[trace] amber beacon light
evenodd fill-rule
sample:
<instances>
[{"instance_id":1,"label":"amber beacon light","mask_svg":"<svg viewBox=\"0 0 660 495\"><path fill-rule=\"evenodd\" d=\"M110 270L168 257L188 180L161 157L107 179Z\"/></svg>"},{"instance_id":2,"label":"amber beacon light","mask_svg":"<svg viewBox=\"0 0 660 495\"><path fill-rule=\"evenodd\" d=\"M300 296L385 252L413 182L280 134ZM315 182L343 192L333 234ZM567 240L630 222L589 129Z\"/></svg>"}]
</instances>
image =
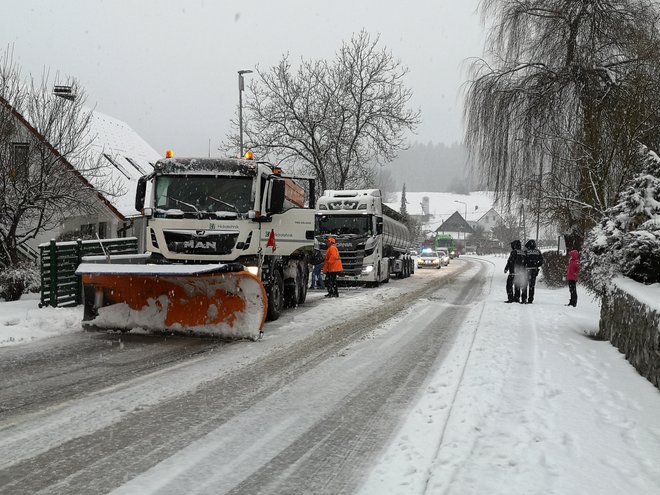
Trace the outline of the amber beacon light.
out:
<instances>
[{"instance_id":1,"label":"amber beacon light","mask_svg":"<svg viewBox=\"0 0 660 495\"><path fill-rule=\"evenodd\" d=\"M173 158L174 156L174 152L171 150L167 150L165 154L165 157L168 158Z\"/></svg>"}]
</instances>

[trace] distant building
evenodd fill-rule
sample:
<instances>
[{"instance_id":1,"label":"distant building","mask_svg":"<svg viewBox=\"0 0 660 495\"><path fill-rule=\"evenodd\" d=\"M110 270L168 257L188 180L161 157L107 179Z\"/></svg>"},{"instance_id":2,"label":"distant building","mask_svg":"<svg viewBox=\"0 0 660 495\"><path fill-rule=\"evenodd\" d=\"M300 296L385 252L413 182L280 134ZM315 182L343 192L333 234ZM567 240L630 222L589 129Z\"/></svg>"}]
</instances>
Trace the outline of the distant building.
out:
<instances>
[{"instance_id":1,"label":"distant building","mask_svg":"<svg viewBox=\"0 0 660 495\"><path fill-rule=\"evenodd\" d=\"M495 209L491 208L473 224L483 227L485 233L491 236L492 234L492 229L497 225L503 221L502 217Z\"/></svg>"},{"instance_id":2,"label":"distant building","mask_svg":"<svg viewBox=\"0 0 660 495\"><path fill-rule=\"evenodd\" d=\"M466 243L466 237L474 232L473 230L464 217L457 211L456 211L435 230L436 233L447 234L451 235L456 240L458 245L464 250Z\"/></svg>"}]
</instances>

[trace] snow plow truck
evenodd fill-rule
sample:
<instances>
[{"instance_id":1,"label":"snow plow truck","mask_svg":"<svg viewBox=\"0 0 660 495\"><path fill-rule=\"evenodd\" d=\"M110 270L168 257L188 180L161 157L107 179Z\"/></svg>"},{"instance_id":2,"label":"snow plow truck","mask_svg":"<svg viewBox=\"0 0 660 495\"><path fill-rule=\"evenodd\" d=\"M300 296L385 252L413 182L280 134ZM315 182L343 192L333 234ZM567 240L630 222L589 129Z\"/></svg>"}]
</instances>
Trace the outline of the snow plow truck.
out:
<instances>
[{"instance_id":1,"label":"snow plow truck","mask_svg":"<svg viewBox=\"0 0 660 495\"><path fill-rule=\"evenodd\" d=\"M308 262L314 244L314 178L288 176L272 164L246 159L171 158L160 159L154 166L154 171L138 180L135 207L147 217L145 254L125 257L85 259L76 272L82 277L84 296L83 326L87 328L106 328L126 331L138 328L154 331L215 335L238 338L257 338L261 333L265 320L276 320L284 307L292 307L304 302L307 294Z\"/></svg>"}]
</instances>

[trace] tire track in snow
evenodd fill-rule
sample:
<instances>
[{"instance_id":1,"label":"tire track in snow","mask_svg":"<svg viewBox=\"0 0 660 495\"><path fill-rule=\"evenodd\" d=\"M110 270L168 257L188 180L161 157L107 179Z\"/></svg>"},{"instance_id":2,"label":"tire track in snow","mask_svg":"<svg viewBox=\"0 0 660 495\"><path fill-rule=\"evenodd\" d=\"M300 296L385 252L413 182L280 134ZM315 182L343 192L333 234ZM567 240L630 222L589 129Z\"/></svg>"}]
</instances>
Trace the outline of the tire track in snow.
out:
<instances>
[{"instance_id":1,"label":"tire track in snow","mask_svg":"<svg viewBox=\"0 0 660 495\"><path fill-rule=\"evenodd\" d=\"M461 273L460 269L452 274L429 283L394 302L390 301L373 313L362 315L318 333L290 348L281 349L245 369L236 370L182 397L178 397L144 410L137 410L111 425L101 425L97 431L67 440L45 452L35 454L16 448L8 467L0 471L0 485L14 493L32 493L44 489L54 490L60 493L78 493L82 490L100 492L119 486L213 430L294 381L303 374L338 353L348 345L362 338L378 326L410 305L417 299L433 293Z\"/></svg>"}]
</instances>

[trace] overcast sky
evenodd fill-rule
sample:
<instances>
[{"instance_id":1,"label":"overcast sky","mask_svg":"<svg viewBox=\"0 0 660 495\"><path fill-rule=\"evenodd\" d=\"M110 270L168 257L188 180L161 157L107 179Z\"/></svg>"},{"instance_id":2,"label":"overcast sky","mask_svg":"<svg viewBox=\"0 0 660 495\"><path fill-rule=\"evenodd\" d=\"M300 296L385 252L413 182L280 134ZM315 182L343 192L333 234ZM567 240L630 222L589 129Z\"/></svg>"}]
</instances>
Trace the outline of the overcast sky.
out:
<instances>
[{"instance_id":1,"label":"overcast sky","mask_svg":"<svg viewBox=\"0 0 660 495\"><path fill-rule=\"evenodd\" d=\"M478 0L332 0L242 0L238 1L170 0L23 0L3 3L0 21L0 50L13 44L14 56L25 72L39 75L44 68L76 77L88 91L88 102L98 110L128 123L159 152L172 148L178 156L207 156L210 138L213 157L219 155L216 149L229 130L229 120L236 112L238 102L237 69L270 68L288 52L292 59L331 59L341 43L363 28L370 33L381 35L381 44L411 70L405 83L414 91L413 107L421 109L423 122L410 141L451 143L462 139L462 84L466 76L466 58L482 55L484 34L476 9Z\"/></svg>"}]
</instances>

